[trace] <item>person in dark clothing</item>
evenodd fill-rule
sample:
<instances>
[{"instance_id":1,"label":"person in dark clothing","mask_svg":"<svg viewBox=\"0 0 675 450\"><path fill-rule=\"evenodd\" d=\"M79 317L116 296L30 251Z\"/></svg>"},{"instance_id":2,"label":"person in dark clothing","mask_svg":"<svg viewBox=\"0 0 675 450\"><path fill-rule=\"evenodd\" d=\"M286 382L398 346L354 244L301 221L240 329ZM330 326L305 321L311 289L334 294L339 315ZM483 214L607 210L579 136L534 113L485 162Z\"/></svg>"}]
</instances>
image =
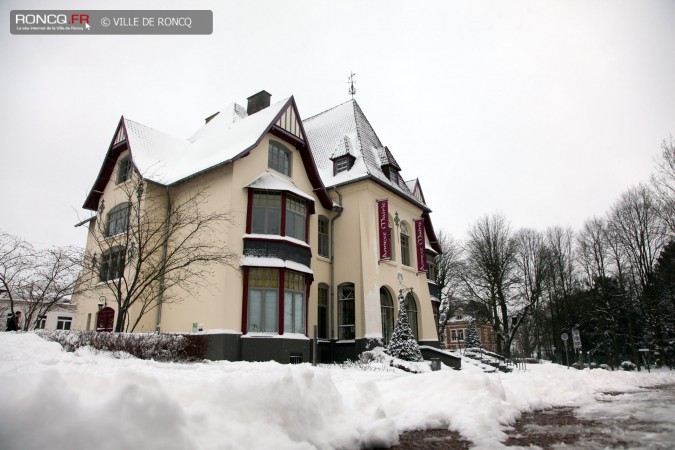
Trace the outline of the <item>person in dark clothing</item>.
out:
<instances>
[{"instance_id":1,"label":"person in dark clothing","mask_svg":"<svg viewBox=\"0 0 675 450\"><path fill-rule=\"evenodd\" d=\"M17 331L18 329L18 318L14 315L10 315L7 319L6 327L6 331Z\"/></svg>"}]
</instances>

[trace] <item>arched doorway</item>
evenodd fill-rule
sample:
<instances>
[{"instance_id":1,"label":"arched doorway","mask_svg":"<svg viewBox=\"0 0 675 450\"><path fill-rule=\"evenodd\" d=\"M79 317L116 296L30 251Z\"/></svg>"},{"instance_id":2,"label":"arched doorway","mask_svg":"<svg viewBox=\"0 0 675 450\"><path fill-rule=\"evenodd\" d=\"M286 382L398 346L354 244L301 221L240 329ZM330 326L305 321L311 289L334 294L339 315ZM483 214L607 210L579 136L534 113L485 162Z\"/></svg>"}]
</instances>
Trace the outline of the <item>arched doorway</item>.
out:
<instances>
[{"instance_id":1,"label":"arched doorway","mask_svg":"<svg viewBox=\"0 0 675 450\"><path fill-rule=\"evenodd\" d=\"M395 313L394 304L390 292L384 287L380 287L380 293L381 313L383 344L388 346L394 329L394 317Z\"/></svg>"},{"instance_id":2,"label":"arched doorway","mask_svg":"<svg viewBox=\"0 0 675 450\"><path fill-rule=\"evenodd\" d=\"M109 307L105 307L98 312L97 319L96 331L101 332L112 332L114 328L114 318L115 312L113 308Z\"/></svg>"},{"instance_id":3,"label":"arched doorway","mask_svg":"<svg viewBox=\"0 0 675 450\"><path fill-rule=\"evenodd\" d=\"M418 318L416 302L412 293L409 292L406 296L405 301L405 305L411 329L414 337L416 341L419 341L418 326Z\"/></svg>"}]
</instances>

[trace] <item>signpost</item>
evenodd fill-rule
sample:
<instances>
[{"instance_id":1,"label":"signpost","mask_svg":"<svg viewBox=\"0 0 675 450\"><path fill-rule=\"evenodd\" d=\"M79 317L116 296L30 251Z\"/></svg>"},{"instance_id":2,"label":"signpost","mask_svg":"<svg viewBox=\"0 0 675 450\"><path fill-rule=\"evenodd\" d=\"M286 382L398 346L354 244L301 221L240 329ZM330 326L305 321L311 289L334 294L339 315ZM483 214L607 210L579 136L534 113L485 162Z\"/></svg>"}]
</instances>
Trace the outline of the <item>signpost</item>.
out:
<instances>
[{"instance_id":1,"label":"signpost","mask_svg":"<svg viewBox=\"0 0 675 450\"><path fill-rule=\"evenodd\" d=\"M572 332L573 344L575 351L577 351L579 356L579 369L583 369L583 356L581 340L579 331L575 328Z\"/></svg>"},{"instance_id":2,"label":"signpost","mask_svg":"<svg viewBox=\"0 0 675 450\"><path fill-rule=\"evenodd\" d=\"M649 349L645 348L641 348L637 350L640 352L641 352L649 373L650 373L650 367L648 359L648 355L650 351Z\"/></svg>"},{"instance_id":3,"label":"signpost","mask_svg":"<svg viewBox=\"0 0 675 450\"><path fill-rule=\"evenodd\" d=\"M567 333L562 333L561 336L561 338L563 341L565 349L565 351L567 366L569 369L569 364L568 349L567 345L568 335Z\"/></svg>"}]
</instances>

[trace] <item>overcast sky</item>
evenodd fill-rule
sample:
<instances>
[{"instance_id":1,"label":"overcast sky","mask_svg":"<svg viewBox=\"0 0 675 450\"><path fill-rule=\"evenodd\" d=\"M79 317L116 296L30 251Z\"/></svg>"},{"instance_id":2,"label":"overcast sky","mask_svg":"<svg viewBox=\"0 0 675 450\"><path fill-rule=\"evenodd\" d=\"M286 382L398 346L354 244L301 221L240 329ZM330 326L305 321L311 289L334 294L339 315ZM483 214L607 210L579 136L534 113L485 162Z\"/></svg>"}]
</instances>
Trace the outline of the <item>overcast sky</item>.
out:
<instances>
[{"instance_id":1,"label":"overcast sky","mask_svg":"<svg viewBox=\"0 0 675 450\"><path fill-rule=\"evenodd\" d=\"M394 153L406 180L419 177L435 226L459 238L480 215L497 211L504 213L514 227L544 228L554 225L579 227L587 217L603 214L626 188L648 179L663 140L675 132L675 1L300 1L2 1L0 47L1 122L0 228L41 245L85 245L86 231L72 226L90 213L80 208L97 174L121 115L176 136L187 137L203 124L203 119L233 100L245 105L247 97L263 89L273 94L272 102L294 94L301 116L308 117L348 100L347 79L350 71L356 72L356 99L384 144ZM211 9L214 15L214 32L207 36L13 36L8 30L11 9L56 9Z\"/></svg>"}]
</instances>

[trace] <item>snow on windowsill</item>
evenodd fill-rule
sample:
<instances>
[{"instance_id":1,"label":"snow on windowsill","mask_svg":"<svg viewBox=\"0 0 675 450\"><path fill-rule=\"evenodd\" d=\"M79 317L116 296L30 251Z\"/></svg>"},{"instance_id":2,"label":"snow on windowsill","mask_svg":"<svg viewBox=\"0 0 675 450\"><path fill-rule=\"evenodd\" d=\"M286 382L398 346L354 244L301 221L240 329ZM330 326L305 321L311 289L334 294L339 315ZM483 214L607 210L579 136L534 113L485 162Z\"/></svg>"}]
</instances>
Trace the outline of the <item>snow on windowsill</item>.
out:
<instances>
[{"instance_id":1,"label":"snow on windowsill","mask_svg":"<svg viewBox=\"0 0 675 450\"><path fill-rule=\"evenodd\" d=\"M303 334L297 333L287 333L281 334L269 332L250 332L241 336L243 338L263 338L284 339L309 340L309 338Z\"/></svg>"},{"instance_id":2,"label":"snow on windowsill","mask_svg":"<svg viewBox=\"0 0 675 450\"><path fill-rule=\"evenodd\" d=\"M273 240L274 241L285 241L289 243L308 248L310 248L309 244L303 241L293 237L277 235L259 234L244 234L243 237L245 239Z\"/></svg>"},{"instance_id":3,"label":"snow on windowsill","mask_svg":"<svg viewBox=\"0 0 675 450\"><path fill-rule=\"evenodd\" d=\"M340 340L336 341L336 344L351 344L355 343L355 340L353 339L349 340Z\"/></svg>"},{"instance_id":4,"label":"snow on windowsill","mask_svg":"<svg viewBox=\"0 0 675 450\"><path fill-rule=\"evenodd\" d=\"M191 332L191 334L196 335L220 334L240 335L243 334L239 331L228 329L209 329L207 330L198 331L194 332Z\"/></svg>"},{"instance_id":5,"label":"snow on windowsill","mask_svg":"<svg viewBox=\"0 0 675 450\"><path fill-rule=\"evenodd\" d=\"M240 263L240 266L260 267L270 267L283 268L313 275L312 269L302 264L288 260L283 260L279 258L269 257L243 256Z\"/></svg>"}]
</instances>

